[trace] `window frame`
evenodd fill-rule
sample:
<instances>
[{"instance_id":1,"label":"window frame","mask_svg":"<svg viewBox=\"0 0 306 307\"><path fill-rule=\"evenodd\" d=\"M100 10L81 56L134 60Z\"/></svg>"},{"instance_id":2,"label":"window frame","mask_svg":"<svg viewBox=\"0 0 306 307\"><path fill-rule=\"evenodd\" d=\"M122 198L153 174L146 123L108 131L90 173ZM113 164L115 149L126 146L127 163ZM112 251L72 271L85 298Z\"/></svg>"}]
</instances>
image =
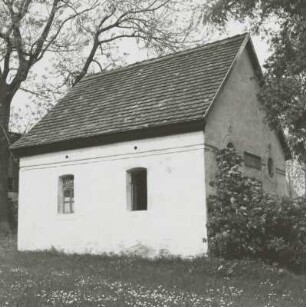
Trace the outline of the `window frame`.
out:
<instances>
[{"instance_id":1,"label":"window frame","mask_svg":"<svg viewBox=\"0 0 306 307\"><path fill-rule=\"evenodd\" d=\"M261 156L256 155L246 151L244 151L243 158L245 167L255 169L261 171L262 171L262 160ZM250 159L249 161L245 158L248 157L255 160L252 160L258 163L258 165L255 164L257 163L249 163ZM256 160L258 161L255 161Z\"/></svg>"},{"instance_id":2,"label":"window frame","mask_svg":"<svg viewBox=\"0 0 306 307\"><path fill-rule=\"evenodd\" d=\"M58 199L57 210L57 214L66 216L69 215L73 215L75 212L75 181L75 176L72 174L64 174L58 178ZM64 186L65 182L63 181L68 180L72 181L70 183L68 182L66 187ZM69 197L65 196L65 192L69 192ZM67 209L67 204L69 209L70 210L65 210ZM66 198L70 198L67 202Z\"/></svg>"},{"instance_id":3,"label":"window frame","mask_svg":"<svg viewBox=\"0 0 306 307\"><path fill-rule=\"evenodd\" d=\"M127 170L126 174L127 192L127 207L128 211L137 212L144 212L148 210L148 186L147 173L147 169L143 167L138 167ZM143 177L144 175L145 181L140 181L142 175Z\"/></svg>"}]
</instances>

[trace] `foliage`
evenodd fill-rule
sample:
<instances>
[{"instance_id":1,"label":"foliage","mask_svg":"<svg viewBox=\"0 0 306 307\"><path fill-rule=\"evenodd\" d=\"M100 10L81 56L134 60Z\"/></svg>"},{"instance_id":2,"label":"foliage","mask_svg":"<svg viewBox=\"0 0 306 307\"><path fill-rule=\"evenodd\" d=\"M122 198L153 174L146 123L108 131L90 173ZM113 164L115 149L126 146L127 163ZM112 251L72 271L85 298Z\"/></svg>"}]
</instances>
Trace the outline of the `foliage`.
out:
<instances>
[{"instance_id":1,"label":"foliage","mask_svg":"<svg viewBox=\"0 0 306 307\"><path fill-rule=\"evenodd\" d=\"M305 171L299 162L300 161L294 160L296 159L293 159L286 161L286 174L287 180L289 187L289 196L291 197L295 197L299 196L306 195L306 175Z\"/></svg>"},{"instance_id":2,"label":"foliage","mask_svg":"<svg viewBox=\"0 0 306 307\"><path fill-rule=\"evenodd\" d=\"M293 199L285 198L280 200L275 196L266 194L262 191L261 184L258 180L243 176L240 166L241 158L236 154L234 149L222 149L217 156L218 169L214 183L216 194L208 197L208 209L209 215L208 230L210 251L215 255L231 258L242 258L246 257L259 258L273 262L277 262L295 269L300 269L305 264L306 242L306 199L301 198Z\"/></svg>"},{"instance_id":3,"label":"foliage","mask_svg":"<svg viewBox=\"0 0 306 307\"><path fill-rule=\"evenodd\" d=\"M291 1L283 0L270 0L266 1L258 0L229 1L225 0L210 0L205 7L205 21L221 26L224 26L229 19L233 18L243 21L249 20L255 31L264 31L265 35L270 37L270 43L272 50L272 54L267 61L265 68L265 75L263 80L260 98L267 112L267 120L272 128L281 129L287 133L290 147L294 155L298 157L300 161L306 163L306 4L305 0L295 0Z\"/></svg>"}]
</instances>

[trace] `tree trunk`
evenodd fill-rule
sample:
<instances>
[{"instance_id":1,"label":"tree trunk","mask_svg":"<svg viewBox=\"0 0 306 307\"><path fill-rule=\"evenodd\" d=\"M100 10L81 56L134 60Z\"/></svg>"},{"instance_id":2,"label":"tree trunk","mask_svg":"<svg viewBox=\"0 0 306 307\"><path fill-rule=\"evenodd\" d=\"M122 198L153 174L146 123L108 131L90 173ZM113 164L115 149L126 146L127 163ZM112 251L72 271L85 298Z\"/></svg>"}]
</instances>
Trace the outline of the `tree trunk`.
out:
<instances>
[{"instance_id":1,"label":"tree trunk","mask_svg":"<svg viewBox=\"0 0 306 307\"><path fill-rule=\"evenodd\" d=\"M306 162L303 163L304 178L304 195L306 198Z\"/></svg>"},{"instance_id":2,"label":"tree trunk","mask_svg":"<svg viewBox=\"0 0 306 307\"><path fill-rule=\"evenodd\" d=\"M8 200L8 170L10 154L9 151L9 134L8 130L10 111L10 106L12 98L6 86L2 84L0 80L0 233L6 233L10 231L9 221Z\"/></svg>"},{"instance_id":3,"label":"tree trunk","mask_svg":"<svg viewBox=\"0 0 306 307\"><path fill-rule=\"evenodd\" d=\"M293 196L293 185L292 180L293 166L293 162L287 167L288 173L287 171L288 177L288 183L289 197L292 198Z\"/></svg>"}]
</instances>

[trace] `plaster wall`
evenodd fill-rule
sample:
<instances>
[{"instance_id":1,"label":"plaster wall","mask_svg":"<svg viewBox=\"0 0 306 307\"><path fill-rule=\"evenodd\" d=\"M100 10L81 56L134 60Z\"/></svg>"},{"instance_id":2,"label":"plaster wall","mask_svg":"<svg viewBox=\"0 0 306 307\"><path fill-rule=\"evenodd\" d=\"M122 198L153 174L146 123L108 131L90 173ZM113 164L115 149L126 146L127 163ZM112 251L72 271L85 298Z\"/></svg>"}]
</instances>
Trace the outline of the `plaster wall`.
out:
<instances>
[{"instance_id":1,"label":"plaster wall","mask_svg":"<svg viewBox=\"0 0 306 307\"><path fill-rule=\"evenodd\" d=\"M283 150L279 140L274 131L271 131L268 126L264 123L264 114L257 96L259 91L259 87L255 77L255 72L247 47L242 53L235 64L220 94L208 115L205 131L205 148L206 180L207 194L212 193L212 189L208 183L213 180L216 169L215 157L212 149L226 147L229 142L232 142L238 153L243 154L244 151L261 157L262 170L258 170L253 168L244 167L244 171L246 175L255 177L262 180L264 189L269 192L280 195L283 195L287 193L285 173L285 158ZM267 164L268 157L272 157L274 164L274 177L269 176Z\"/></svg>"},{"instance_id":2,"label":"plaster wall","mask_svg":"<svg viewBox=\"0 0 306 307\"><path fill-rule=\"evenodd\" d=\"M160 253L168 253L185 257L200 255L206 252L207 247L203 241L206 236L205 178L204 165L204 132L195 132L178 135L133 141L69 151L45 154L22 158L20 162L20 186L18 244L18 250L41 250L55 248L65 252L88 253L120 253L139 252L148 256L154 256ZM148 211L129 211L127 207L127 170L136 167L147 167L148 201ZM57 214L58 188L58 178L65 174L73 174L75 190L75 214Z\"/></svg>"}]
</instances>

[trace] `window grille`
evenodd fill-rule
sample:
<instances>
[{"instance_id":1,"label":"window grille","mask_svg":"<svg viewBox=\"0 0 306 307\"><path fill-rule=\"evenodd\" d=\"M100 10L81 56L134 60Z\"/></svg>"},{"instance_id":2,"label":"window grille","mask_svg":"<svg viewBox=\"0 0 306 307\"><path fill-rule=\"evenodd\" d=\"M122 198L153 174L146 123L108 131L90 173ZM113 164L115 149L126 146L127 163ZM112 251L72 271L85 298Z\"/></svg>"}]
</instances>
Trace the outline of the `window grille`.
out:
<instances>
[{"instance_id":1,"label":"window grille","mask_svg":"<svg viewBox=\"0 0 306 307\"><path fill-rule=\"evenodd\" d=\"M69 214L74 213L74 176L72 175L65 175L61 177L60 176L59 191L59 198L58 209L58 213L63 214Z\"/></svg>"},{"instance_id":2,"label":"window grille","mask_svg":"<svg viewBox=\"0 0 306 307\"><path fill-rule=\"evenodd\" d=\"M246 167L248 167L256 169L261 170L261 157L257 156L258 155L251 154L247 152L244 152L244 162Z\"/></svg>"}]
</instances>

